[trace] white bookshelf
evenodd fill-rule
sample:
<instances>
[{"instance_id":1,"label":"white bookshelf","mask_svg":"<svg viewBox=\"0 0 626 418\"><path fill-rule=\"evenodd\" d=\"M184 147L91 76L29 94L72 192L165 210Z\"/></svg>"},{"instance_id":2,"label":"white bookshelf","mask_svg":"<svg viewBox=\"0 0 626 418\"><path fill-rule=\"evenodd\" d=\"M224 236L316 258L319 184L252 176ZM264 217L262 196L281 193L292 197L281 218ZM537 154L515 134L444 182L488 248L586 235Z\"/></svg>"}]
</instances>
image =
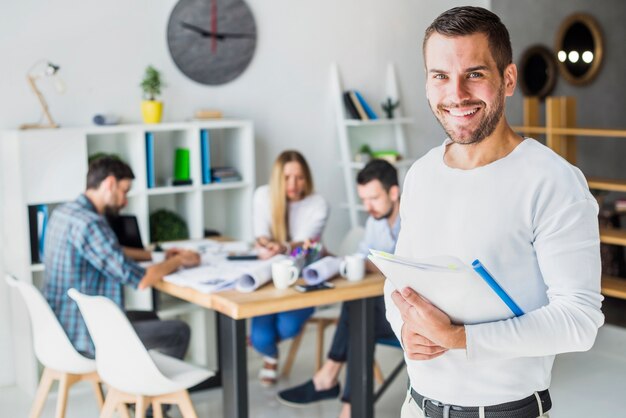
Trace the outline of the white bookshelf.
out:
<instances>
[{"instance_id":1,"label":"white bookshelf","mask_svg":"<svg viewBox=\"0 0 626 418\"><path fill-rule=\"evenodd\" d=\"M402 181L406 172L415 160L407 154L405 127L414 123L413 119L402 116L401 105L394 110L394 119L386 119L386 115L379 108L376 104L389 97L396 101L400 99L394 64L388 63L385 84L385 91L386 97L382 97L377 100L367 100L380 118L373 120L360 120L352 119L346 110L343 98L343 92L347 89L342 81L337 64L331 64L331 89L335 106L337 133L341 161L337 164L342 170L346 191L346 202L341 203L340 208L348 209L351 227L362 225L365 211L356 192L356 173L364 167L365 163L354 161L354 157L361 145L368 144L375 152L383 147L387 149L393 149L401 154L402 159L394 164L398 170L399 180Z\"/></svg>"},{"instance_id":2,"label":"white bookshelf","mask_svg":"<svg viewBox=\"0 0 626 418\"><path fill-rule=\"evenodd\" d=\"M219 121L167 123L155 125L122 125L102 127L95 126L23 131L5 131L1 133L1 147L3 188L4 264L6 271L41 288L45 272L43 264L31 262L30 231L28 209L30 205L48 204L50 216L56 205L73 200L84 191L89 155L100 152L117 154L131 166L136 177L128 197L129 205L123 212L137 216L144 245L150 243L149 215L156 210L163 208L172 210L185 219L192 239L203 238L205 229L211 229L238 240L253 240L251 213L255 171L253 123L246 120L217 120ZM33 394L38 382L38 366L33 351L27 312L16 294L12 293L11 314L17 383L20 388ZM205 363L210 356L206 348L214 346L212 313L175 300L164 300L159 314L164 318L184 316L194 325L192 340L190 351L191 362ZM201 130L208 130L209 138L211 167L234 166L241 176L241 181L202 184L202 171L200 137ZM167 179L173 175L174 150L178 147L189 148L192 185L170 186ZM150 293L125 288L126 307L130 309L152 309ZM154 134L154 165L157 187L148 189L145 135L148 131Z\"/></svg>"}]
</instances>

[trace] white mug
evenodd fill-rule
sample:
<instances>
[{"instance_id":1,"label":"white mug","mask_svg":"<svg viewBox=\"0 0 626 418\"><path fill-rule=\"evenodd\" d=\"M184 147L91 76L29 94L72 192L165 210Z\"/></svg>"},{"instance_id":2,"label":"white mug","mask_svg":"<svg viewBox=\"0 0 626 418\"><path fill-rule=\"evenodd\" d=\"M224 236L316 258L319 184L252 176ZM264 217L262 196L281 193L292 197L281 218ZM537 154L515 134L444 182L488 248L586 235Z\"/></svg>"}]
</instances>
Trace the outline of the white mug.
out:
<instances>
[{"instance_id":1,"label":"white mug","mask_svg":"<svg viewBox=\"0 0 626 418\"><path fill-rule=\"evenodd\" d=\"M357 281L362 280L365 275L365 259L363 255L359 254L355 254L353 255L349 255L344 257L343 261L341 262L339 271L341 276L348 279L350 281Z\"/></svg>"},{"instance_id":2,"label":"white mug","mask_svg":"<svg viewBox=\"0 0 626 418\"><path fill-rule=\"evenodd\" d=\"M271 264L272 277L274 285L277 289L285 289L294 284L298 278L299 274L299 270L294 264L292 260L281 260Z\"/></svg>"}]
</instances>

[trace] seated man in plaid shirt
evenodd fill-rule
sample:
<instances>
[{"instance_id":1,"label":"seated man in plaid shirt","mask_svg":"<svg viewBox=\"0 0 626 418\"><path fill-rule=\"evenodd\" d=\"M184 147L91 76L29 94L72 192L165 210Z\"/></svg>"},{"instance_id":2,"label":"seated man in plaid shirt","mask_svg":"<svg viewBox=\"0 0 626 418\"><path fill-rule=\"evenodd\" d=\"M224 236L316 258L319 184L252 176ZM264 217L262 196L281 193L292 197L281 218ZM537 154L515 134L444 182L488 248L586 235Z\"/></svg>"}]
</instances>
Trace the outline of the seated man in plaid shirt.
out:
<instances>
[{"instance_id":1,"label":"seated man in plaid shirt","mask_svg":"<svg viewBox=\"0 0 626 418\"><path fill-rule=\"evenodd\" d=\"M45 240L45 284L44 295L76 349L87 356L93 358L95 349L84 321L75 302L67 296L68 289L75 288L85 294L106 296L122 307L122 284L144 289L154 284L164 276L183 266L187 267L199 265L199 255L193 251L174 249L167 252L165 261L146 268L141 267L135 260L151 260L150 252L140 249L123 248L107 222L104 214L117 214L127 203L127 197L134 175L130 167L118 159L110 157L104 157L91 162L87 177L87 190L74 201L63 205L54 210L47 228ZM164 354L183 359L189 344L190 330L187 324L181 321L161 321L154 314L152 319L131 321L140 339L148 349L156 349Z\"/></svg>"}]
</instances>

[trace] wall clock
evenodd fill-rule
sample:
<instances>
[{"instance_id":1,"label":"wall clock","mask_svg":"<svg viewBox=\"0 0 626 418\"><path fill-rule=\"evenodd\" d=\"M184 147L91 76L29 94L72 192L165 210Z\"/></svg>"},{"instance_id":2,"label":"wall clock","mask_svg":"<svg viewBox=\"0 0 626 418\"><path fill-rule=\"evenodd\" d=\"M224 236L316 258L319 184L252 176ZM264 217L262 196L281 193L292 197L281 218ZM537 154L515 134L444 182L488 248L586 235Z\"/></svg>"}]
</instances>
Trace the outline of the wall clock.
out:
<instances>
[{"instance_id":1,"label":"wall clock","mask_svg":"<svg viewBox=\"0 0 626 418\"><path fill-rule=\"evenodd\" d=\"M251 10L243 0L180 0L174 8L170 16L167 29L167 40L170 53L177 67L187 76L196 82L208 85L218 85L227 83L241 75L251 62L256 46L256 25Z\"/></svg>"}]
</instances>

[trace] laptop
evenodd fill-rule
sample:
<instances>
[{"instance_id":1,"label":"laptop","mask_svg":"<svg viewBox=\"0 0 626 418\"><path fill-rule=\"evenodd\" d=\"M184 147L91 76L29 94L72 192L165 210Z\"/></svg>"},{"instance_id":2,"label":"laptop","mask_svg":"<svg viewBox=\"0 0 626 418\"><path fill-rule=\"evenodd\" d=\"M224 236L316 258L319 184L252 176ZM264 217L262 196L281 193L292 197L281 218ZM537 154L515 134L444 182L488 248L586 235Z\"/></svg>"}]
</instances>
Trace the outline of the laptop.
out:
<instances>
[{"instance_id":1,"label":"laptop","mask_svg":"<svg viewBox=\"0 0 626 418\"><path fill-rule=\"evenodd\" d=\"M107 220L118 239L120 245L132 248L144 248L142 241L137 219L134 215L119 215L115 216L107 216Z\"/></svg>"}]
</instances>

